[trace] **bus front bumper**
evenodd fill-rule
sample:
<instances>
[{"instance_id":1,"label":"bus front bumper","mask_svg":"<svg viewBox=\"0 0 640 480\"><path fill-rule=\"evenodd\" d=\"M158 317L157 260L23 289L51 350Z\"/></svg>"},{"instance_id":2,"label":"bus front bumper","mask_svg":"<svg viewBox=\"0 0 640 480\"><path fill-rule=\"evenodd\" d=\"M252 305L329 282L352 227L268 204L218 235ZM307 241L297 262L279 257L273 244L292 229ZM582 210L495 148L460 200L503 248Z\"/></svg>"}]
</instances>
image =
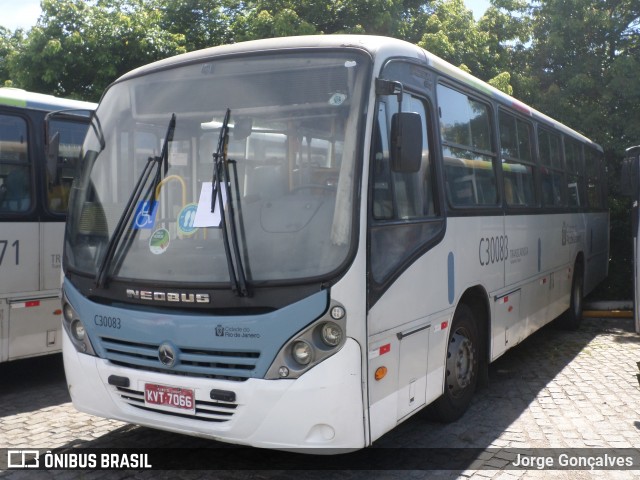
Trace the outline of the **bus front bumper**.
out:
<instances>
[{"instance_id":1,"label":"bus front bumper","mask_svg":"<svg viewBox=\"0 0 640 480\"><path fill-rule=\"evenodd\" d=\"M357 342L349 338L340 351L295 380L274 380L252 379L241 382L179 376L120 367L97 357L78 353L64 331L63 336L63 355L68 387L75 408L82 412L144 426L249 446L288 450L302 449L357 449L365 446L363 399L361 375L361 351ZM151 405L145 402L145 388L147 384L172 387L173 391L184 389L193 391L196 403L196 412L161 406ZM228 402L212 400L211 391L233 392L236 401ZM128 387L110 385L109 377L121 379L128 379Z\"/></svg>"}]
</instances>

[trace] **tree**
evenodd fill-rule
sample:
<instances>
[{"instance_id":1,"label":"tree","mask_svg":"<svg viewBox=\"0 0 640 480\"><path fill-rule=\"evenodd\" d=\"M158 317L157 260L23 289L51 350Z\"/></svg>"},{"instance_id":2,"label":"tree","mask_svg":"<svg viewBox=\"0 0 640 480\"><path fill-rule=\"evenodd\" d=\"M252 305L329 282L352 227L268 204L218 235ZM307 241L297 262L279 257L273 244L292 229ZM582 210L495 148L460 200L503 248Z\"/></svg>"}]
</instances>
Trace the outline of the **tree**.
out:
<instances>
[{"instance_id":1,"label":"tree","mask_svg":"<svg viewBox=\"0 0 640 480\"><path fill-rule=\"evenodd\" d=\"M314 26L299 15L296 8L296 3L284 0L277 0L273 1L265 0L266 1L249 2L246 9L237 16L231 26L233 40L238 42L263 38L298 35L307 35L321 33Z\"/></svg>"},{"instance_id":2,"label":"tree","mask_svg":"<svg viewBox=\"0 0 640 480\"><path fill-rule=\"evenodd\" d=\"M4 27L0 26L0 87L5 86L14 86L14 81L12 80L11 67L11 62L17 56L21 46L25 40L23 31L19 29L12 33Z\"/></svg>"},{"instance_id":3,"label":"tree","mask_svg":"<svg viewBox=\"0 0 640 480\"><path fill-rule=\"evenodd\" d=\"M243 9L231 26L234 41L269 37L308 34L328 34L343 33L383 35L406 39L414 42L418 40L413 30L416 21L426 10L428 3L415 0L345 0L306 2L291 0L257 0L245 2Z\"/></svg>"},{"instance_id":4,"label":"tree","mask_svg":"<svg viewBox=\"0 0 640 480\"><path fill-rule=\"evenodd\" d=\"M511 75L507 72L503 72L488 81L489 84L505 93L509 95L513 95L513 88L510 83Z\"/></svg>"},{"instance_id":5,"label":"tree","mask_svg":"<svg viewBox=\"0 0 640 480\"><path fill-rule=\"evenodd\" d=\"M97 101L105 87L122 74L138 66L185 51L184 36L164 31L160 26L161 12L142 0L99 0L95 2L87 2L80 0L42 0L43 12L36 26L32 28L12 67L12 74L17 84L26 89L68 97Z\"/></svg>"},{"instance_id":6,"label":"tree","mask_svg":"<svg viewBox=\"0 0 640 480\"><path fill-rule=\"evenodd\" d=\"M533 33L528 74L532 82L539 87L531 90L532 101L537 107L576 129L603 145L609 172L612 235L611 240L612 261L608 283L604 285L598 294L606 298L631 298L631 244L628 202L620 200L617 195L620 160L626 147L640 142L640 119L637 112L640 99L640 88L637 80L640 76L640 4L635 0L545 0L532 9Z\"/></svg>"},{"instance_id":7,"label":"tree","mask_svg":"<svg viewBox=\"0 0 640 480\"><path fill-rule=\"evenodd\" d=\"M489 83L502 83L500 79L507 73L509 77L505 92L507 94L511 90L514 96L526 102L529 98L529 93L531 86L525 74L530 58L530 50L528 46L531 40L532 29L531 18L528 14L529 4L526 0L491 0L491 5L478 22L478 28L487 33L486 55L480 59L489 75L496 75Z\"/></svg>"},{"instance_id":8,"label":"tree","mask_svg":"<svg viewBox=\"0 0 640 480\"><path fill-rule=\"evenodd\" d=\"M156 0L156 8L161 10L160 27L165 31L177 35L183 35L185 39L185 47L187 51L191 51L230 43L234 40L232 36L231 25L236 17L241 14L244 3L232 0Z\"/></svg>"},{"instance_id":9,"label":"tree","mask_svg":"<svg viewBox=\"0 0 640 480\"><path fill-rule=\"evenodd\" d=\"M474 19L472 12L466 8L462 0L437 0L432 6L433 11L420 15L425 22L422 29L423 33L417 44L457 66L462 67L473 75L488 82L508 94L513 94L513 89L510 83L513 77L510 72L519 70L513 68L517 54L524 51L523 44L528 36L529 27L525 19L506 13L501 9L522 7L518 0L494 0L494 4L477 23ZM414 25L414 31L418 30Z\"/></svg>"},{"instance_id":10,"label":"tree","mask_svg":"<svg viewBox=\"0 0 640 480\"><path fill-rule=\"evenodd\" d=\"M629 136L624 133L632 119L639 92L634 87L620 89L622 79L638 78L638 39L640 23L640 4L635 0L603 0L596 2L589 0L546 0L533 10L533 36L530 74L539 86L539 92L535 99L544 109L566 123L580 126L581 130L612 149L619 156L625 148L619 140Z\"/></svg>"},{"instance_id":11,"label":"tree","mask_svg":"<svg viewBox=\"0 0 640 480\"><path fill-rule=\"evenodd\" d=\"M457 66L465 65L473 75L486 79L492 76L485 68L480 59L487 55L488 36L486 32L479 30L470 10L465 7L463 0L436 0L432 15L427 17L423 35L417 45L422 47L439 56Z\"/></svg>"}]
</instances>

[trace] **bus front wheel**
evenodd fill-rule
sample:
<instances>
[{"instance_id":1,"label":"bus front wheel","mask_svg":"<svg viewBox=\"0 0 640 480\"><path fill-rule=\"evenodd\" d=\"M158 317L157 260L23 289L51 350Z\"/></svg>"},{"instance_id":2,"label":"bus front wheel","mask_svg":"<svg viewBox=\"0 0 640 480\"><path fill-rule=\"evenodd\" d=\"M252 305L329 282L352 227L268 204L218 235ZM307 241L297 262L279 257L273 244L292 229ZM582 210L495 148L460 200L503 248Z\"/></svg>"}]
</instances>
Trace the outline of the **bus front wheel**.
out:
<instances>
[{"instance_id":1,"label":"bus front wheel","mask_svg":"<svg viewBox=\"0 0 640 480\"><path fill-rule=\"evenodd\" d=\"M460 304L455 313L450 331L447 352L444 391L443 395L435 401L431 408L432 416L437 420L443 422L452 422L461 417L469 407L475 390L478 377L480 354L478 329L476 320L470 307L465 304Z\"/></svg>"}]
</instances>

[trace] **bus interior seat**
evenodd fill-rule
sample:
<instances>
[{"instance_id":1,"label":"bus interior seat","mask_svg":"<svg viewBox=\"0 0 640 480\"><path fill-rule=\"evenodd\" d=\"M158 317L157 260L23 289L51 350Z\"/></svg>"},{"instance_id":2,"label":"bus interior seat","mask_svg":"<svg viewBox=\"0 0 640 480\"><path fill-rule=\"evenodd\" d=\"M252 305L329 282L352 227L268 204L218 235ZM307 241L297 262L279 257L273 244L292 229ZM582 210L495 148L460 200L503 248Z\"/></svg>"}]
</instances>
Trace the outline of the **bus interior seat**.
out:
<instances>
[{"instance_id":1,"label":"bus interior seat","mask_svg":"<svg viewBox=\"0 0 640 480\"><path fill-rule=\"evenodd\" d=\"M522 193L514 184L514 180L505 176L504 180L505 196L508 205L525 205L526 203L523 197Z\"/></svg>"},{"instance_id":2,"label":"bus interior seat","mask_svg":"<svg viewBox=\"0 0 640 480\"><path fill-rule=\"evenodd\" d=\"M475 181L472 175L466 175L459 178L456 178L452 183L451 188L452 204L460 206L466 206L478 204L477 198Z\"/></svg>"},{"instance_id":3,"label":"bus interior seat","mask_svg":"<svg viewBox=\"0 0 640 480\"><path fill-rule=\"evenodd\" d=\"M64 212L67 208L70 189L71 183L67 181L68 182L61 181L58 185L49 186L48 197L49 208L55 212Z\"/></svg>"},{"instance_id":4,"label":"bus interior seat","mask_svg":"<svg viewBox=\"0 0 640 480\"><path fill-rule=\"evenodd\" d=\"M258 198L262 200L272 200L284 196L287 190L287 179L284 173L281 165L259 165L247 171L247 179L245 197Z\"/></svg>"},{"instance_id":5,"label":"bus interior seat","mask_svg":"<svg viewBox=\"0 0 640 480\"><path fill-rule=\"evenodd\" d=\"M30 195L28 179L24 168L20 167L14 169L6 176L3 188L2 202L0 205L0 209L7 211L18 212L29 210L30 204Z\"/></svg>"}]
</instances>

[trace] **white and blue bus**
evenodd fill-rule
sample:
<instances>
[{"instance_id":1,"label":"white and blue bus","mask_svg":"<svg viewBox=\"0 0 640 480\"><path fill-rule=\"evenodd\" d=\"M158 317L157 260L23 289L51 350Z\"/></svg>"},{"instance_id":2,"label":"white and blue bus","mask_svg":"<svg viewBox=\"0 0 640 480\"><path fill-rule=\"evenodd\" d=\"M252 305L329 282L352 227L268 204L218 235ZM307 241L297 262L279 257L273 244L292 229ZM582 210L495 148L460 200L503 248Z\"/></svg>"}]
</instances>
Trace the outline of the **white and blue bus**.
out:
<instances>
[{"instance_id":1,"label":"white and blue bus","mask_svg":"<svg viewBox=\"0 0 640 480\"><path fill-rule=\"evenodd\" d=\"M63 99L13 88L0 88L0 362L59 352L62 347L60 293L62 248L68 195L88 126L88 111L97 105L86 102ZM45 153L45 118L48 113L67 109L50 122L51 134L56 140L57 150L49 162Z\"/></svg>"},{"instance_id":2,"label":"white and blue bus","mask_svg":"<svg viewBox=\"0 0 640 480\"><path fill-rule=\"evenodd\" d=\"M84 412L141 425L239 444L280 449L365 447L429 404L441 420L456 420L467 410L477 385L486 379L488 364L557 316L571 329L580 323L583 298L608 272L608 226L603 151L597 144L410 43L373 36L309 36L255 41L197 51L141 67L115 81L104 93L84 143L80 174L73 184L65 239L63 301L65 335L62 355L74 407Z\"/></svg>"}]
</instances>

